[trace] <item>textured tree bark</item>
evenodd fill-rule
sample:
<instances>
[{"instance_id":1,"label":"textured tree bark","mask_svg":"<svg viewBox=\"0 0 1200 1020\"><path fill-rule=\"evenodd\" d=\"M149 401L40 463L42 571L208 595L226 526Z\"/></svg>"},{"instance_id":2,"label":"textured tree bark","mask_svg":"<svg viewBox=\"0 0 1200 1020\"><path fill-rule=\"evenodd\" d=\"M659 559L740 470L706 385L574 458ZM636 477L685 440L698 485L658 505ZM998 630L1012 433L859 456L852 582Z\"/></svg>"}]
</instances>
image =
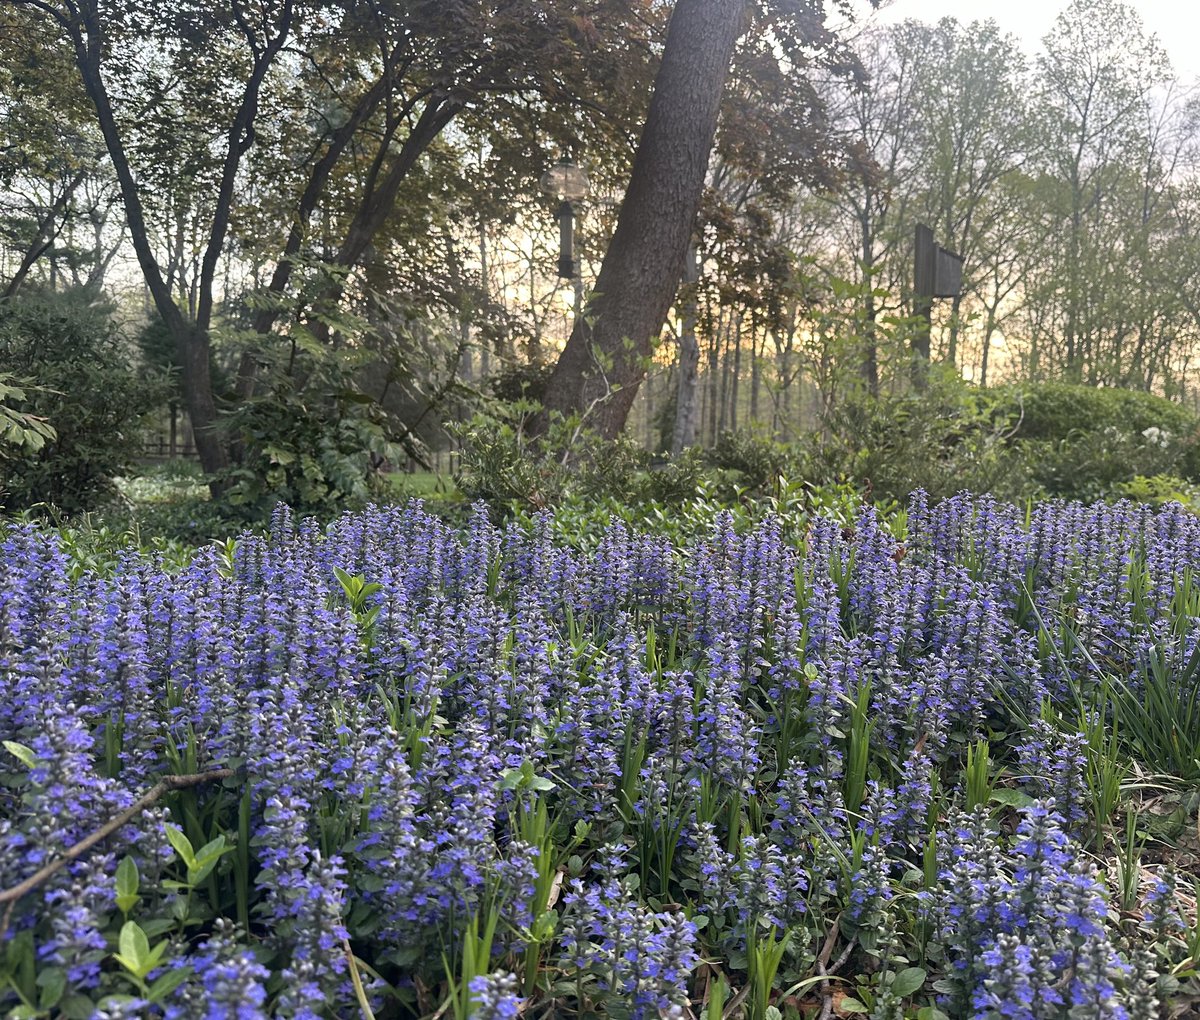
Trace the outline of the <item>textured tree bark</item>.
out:
<instances>
[{"instance_id":1,"label":"textured tree bark","mask_svg":"<svg viewBox=\"0 0 1200 1020\"><path fill-rule=\"evenodd\" d=\"M551 376L544 401L545 413L535 427L545 428L549 413L583 413L589 426L608 439L620 434L645 372L654 341L663 326L677 290L694 221L701 200L722 95L736 41L747 26L748 0L678 0L671 18L661 64L615 233L605 255L586 314L577 322Z\"/></svg>"}]
</instances>

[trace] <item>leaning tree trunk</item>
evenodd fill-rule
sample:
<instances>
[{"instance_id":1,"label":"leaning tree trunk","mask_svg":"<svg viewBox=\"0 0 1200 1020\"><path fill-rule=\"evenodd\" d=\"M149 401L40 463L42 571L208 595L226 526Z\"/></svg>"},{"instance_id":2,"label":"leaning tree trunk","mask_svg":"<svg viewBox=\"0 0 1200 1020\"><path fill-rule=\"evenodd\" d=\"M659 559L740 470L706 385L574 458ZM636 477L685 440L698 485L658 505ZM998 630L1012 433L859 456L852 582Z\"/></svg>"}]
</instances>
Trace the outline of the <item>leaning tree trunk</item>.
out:
<instances>
[{"instance_id":1,"label":"leaning tree trunk","mask_svg":"<svg viewBox=\"0 0 1200 1020\"><path fill-rule=\"evenodd\" d=\"M671 18L661 64L615 232L605 256L587 312L577 322L546 387L545 415L580 413L598 433L611 439L621 432L645 372L655 338L659 335L677 291L694 220L701 200L724 87L736 42L746 25L748 0L678 0Z\"/></svg>"}]
</instances>

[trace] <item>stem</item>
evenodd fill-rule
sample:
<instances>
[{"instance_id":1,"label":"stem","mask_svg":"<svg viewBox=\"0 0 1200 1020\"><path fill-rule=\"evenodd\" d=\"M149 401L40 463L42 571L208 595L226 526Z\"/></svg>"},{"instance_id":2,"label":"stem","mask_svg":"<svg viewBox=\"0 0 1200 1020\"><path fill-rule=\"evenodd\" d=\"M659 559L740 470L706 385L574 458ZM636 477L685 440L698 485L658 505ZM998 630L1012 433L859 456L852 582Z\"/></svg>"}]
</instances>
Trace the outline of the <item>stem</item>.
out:
<instances>
[{"instance_id":1,"label":"stem","mask_svg":"<svg viewBox=\"0 0 1200 1020\"><path fill-rule=\"evenodd\" d=\"M6 935L15 904L25 895L37 888L68 864L114 833L168 792L190 788L210 782L234 777L235 773L233 769L219 769L203 773L166 776L130 806L102 826L73 845L60 857L45 865L31 876L15 886L0 892L0 903L6 906L0 922L0 941Z\"/></svg>"},{"instance_id":2,"label":"stem","mask_svg":"<svg viewBox=\"0 0 1200 1020\"><path fill-rule=\"evenodd\" d=\"M371 1008L369 1000L366 994L352 949L348 939L342 939L343 945L356 998L365 1020L375 1020L375 1016Z\"/></svg>"}]
</instances>

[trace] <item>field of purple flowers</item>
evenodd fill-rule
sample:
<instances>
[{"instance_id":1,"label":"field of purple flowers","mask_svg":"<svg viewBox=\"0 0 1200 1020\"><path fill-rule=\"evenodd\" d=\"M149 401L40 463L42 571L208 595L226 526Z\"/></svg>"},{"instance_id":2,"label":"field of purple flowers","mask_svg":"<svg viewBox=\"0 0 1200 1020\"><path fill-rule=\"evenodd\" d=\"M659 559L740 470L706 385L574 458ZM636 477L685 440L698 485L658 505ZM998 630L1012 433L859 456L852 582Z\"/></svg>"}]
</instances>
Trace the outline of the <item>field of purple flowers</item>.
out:
<instances>
[{"instance_id":1,"label":"field of purple flowers","mask_svg":"<svg viewBox=\"0 0 1200 1020\"><path fill-rule=\"evenodd\" d=\"M1200 520L1177 508L1044 504L1027 511L966 495L932 506L916 495L904 514L736 526L729 514L685 542L616 522L587 542L566 542L550 514L497 529L482 510L458 530L414 505L346 515L325 529L277 510L269 534L205 548L182 570L132 550L101 571L70 558L54 532L13 525L0 532L0 1005L9 1017L648 1017L1151 1018L1188 998L1200 945L1188 858L1152 839L1127 805L1159 772L1196 785L1200 703Z\"/></svg>"}]
</instances>

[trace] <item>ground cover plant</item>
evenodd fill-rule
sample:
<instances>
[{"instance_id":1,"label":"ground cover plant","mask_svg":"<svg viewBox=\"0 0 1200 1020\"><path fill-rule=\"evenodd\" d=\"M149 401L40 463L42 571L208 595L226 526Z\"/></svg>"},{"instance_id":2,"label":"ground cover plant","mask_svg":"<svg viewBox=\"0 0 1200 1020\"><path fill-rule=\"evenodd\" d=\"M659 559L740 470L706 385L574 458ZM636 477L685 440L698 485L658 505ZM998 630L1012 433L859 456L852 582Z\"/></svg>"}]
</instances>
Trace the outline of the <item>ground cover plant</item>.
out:
<instances>
[{"instance_id":1,"label":"ground cover plant","mask_svg":"<svg viewBox=\"0 0 1200 1020\"><path fill-rule=\"evenodd\" d=\"M584 541L568 540L549 512L496 527L481 508L461 530L413 505L346 514L325 528L277 509L268 534L207 546L186 562L134 550L80 564L53 531L9 524L0 541L0 1004L12 1017L610 1017L1145 1018L1188 1007L1200 944L1187 851L1168 848L1126 806L1135 789L1200 778L1199 520L1176 506L1041 504L1029 511L968 494L934 504L918 493L903 512L767 519L741 529L729 513L691 534L611 523Z\"/></svg>"}]
</instances>

